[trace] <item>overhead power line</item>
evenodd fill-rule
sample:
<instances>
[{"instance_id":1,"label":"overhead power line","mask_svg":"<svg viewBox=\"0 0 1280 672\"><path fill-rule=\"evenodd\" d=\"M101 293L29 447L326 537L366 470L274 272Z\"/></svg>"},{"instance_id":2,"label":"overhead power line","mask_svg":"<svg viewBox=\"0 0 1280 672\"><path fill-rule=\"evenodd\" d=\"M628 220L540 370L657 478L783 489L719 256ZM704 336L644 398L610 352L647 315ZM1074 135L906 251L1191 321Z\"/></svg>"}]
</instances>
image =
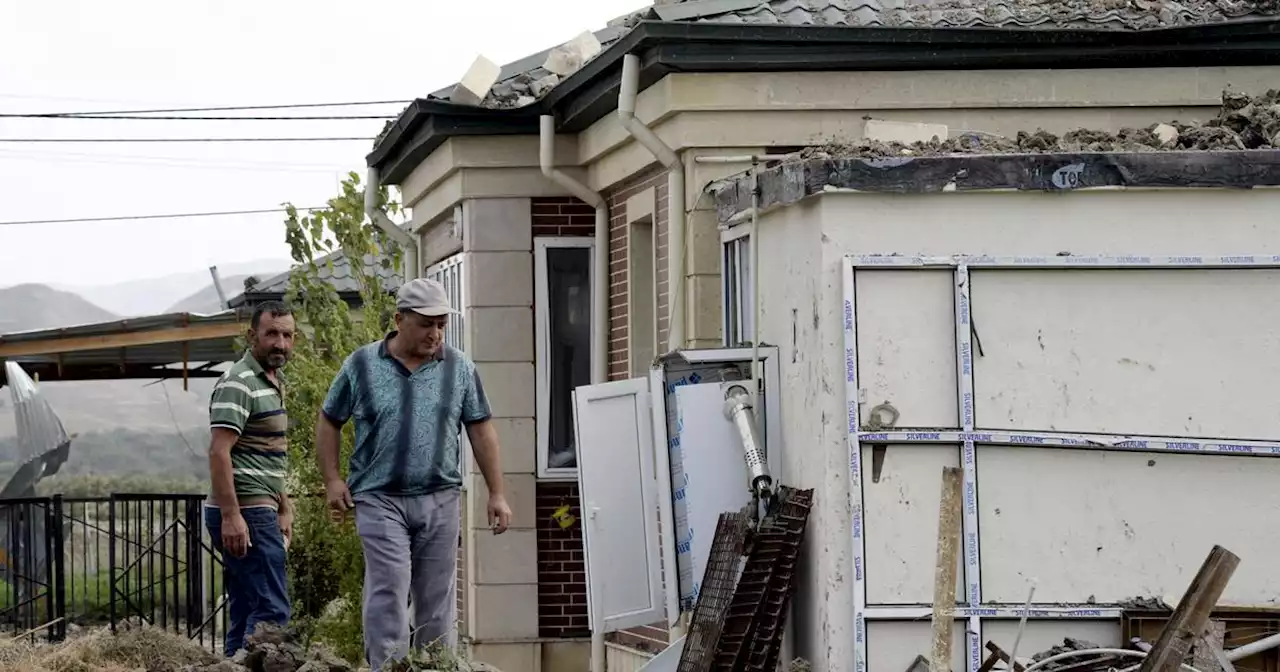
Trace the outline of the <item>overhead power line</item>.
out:
<instances>
[{"instance_id":1,"label":"overhead power line","mask_svg":"<svg viewBox=\"0 0 1280 672\"><path fill-rule=\"evenodd\" d=\"M219 211L188 213L142 215L130 216L96 217L35 220L0 221L0 226L39 225L74 223L106 222L189 218L280 213L287 212L284 208L230 211ZM324 207L295 208L299 211L311 211L324 209Z\"/></svg>"},{"instance_id":2,"label":"overhead power line","mask_svg":"<svg viewBox=\"0 0 1280 672\"><path fill-rule=\"evenodd\" d=\"M151 114L236 111L321 108L359 106L388 105L405 105L412 101L402 100L390 101L365 101L330 103L317 103L270 105L201 107L160 109L136 109L124 110L45 113L56 116L131 115L140 114Z\"/></svg>"},{"instance_id":3,"label":"overhead power line","mask_svg":"<svg viewBox=\"0 0 1280 672\"><path fill-rule=\"evenodd\" d=\"M195 137L191 138L0 138L0 143L182 143L186 142L203 143L293 142L374 141L373 137L299 137L265 138L258 137L246 138L220 138Z\"/></svg>"},{"instance_id":4,"label":"overhead power line","mask_svg":"<svg viewBox=\"0 0 1280 672\"><path fill-rule=\"evenodd\" d=\"M46 113L34 114L12 113L0 113L0 118L33 119L95 120L178 121L323 121L346 120L388 120L395 119L395 115L343 115L321 116L173 116L119 115L81 113Z\"/></svg>"}]
</instances>

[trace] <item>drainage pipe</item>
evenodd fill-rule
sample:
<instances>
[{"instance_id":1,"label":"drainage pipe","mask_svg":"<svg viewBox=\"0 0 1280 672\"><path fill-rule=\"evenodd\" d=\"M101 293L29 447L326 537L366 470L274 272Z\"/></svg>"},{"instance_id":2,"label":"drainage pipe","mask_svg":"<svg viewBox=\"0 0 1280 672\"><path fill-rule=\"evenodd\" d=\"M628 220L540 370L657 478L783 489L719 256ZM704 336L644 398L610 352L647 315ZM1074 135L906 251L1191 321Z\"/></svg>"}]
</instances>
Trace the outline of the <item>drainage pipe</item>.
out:
<instances>
[{"instance_id":1,"label":"drainage pipe","mask_svg":"<svg viewBox=\"0 0 1280 672\"><path fill-rule=\"evenodd\" d=\"M540 135L539 154L541 170L546 177L595 209L594 252L592 266L592 337L591 378L593 385L607 381L609 268L609 227L608 206L603 196L568 174L554 167L555 131L554 117L544 114L540 119Z\"/></svg>"},{"instance_id":2,"label":"drainage pipe","mask_svg":"<svg viewBox=\"0 0 1280 672\"><path fill-rule=\"evenodd\" d=\"M655 132L634 116L639 84L639 56L627 53L624 57L617 109L617 114L621 125L636 141L647 149L667 170L668 184L668 332L667 351L674 351L685 346L685 270L686 190L684 166L678 154L658 137Z\"/></svg>"},{"instance_id":3,"label":"drainage pipe","mask_svg":"<svg viewBox=\"0 0 1280 672\"><path fill-rule=\"evenodd\" d=\"M419 277L419 250L416 238L391 221L381 209L382 204L379 199L380 185L380 176L377 168L370 166L367 173L367 179L364 192L364 211L371 221L391 239L403 248L404 255L402 271L405 283ZM348 260L354 264L358 260Z\"/></svg>"}]
</instances>

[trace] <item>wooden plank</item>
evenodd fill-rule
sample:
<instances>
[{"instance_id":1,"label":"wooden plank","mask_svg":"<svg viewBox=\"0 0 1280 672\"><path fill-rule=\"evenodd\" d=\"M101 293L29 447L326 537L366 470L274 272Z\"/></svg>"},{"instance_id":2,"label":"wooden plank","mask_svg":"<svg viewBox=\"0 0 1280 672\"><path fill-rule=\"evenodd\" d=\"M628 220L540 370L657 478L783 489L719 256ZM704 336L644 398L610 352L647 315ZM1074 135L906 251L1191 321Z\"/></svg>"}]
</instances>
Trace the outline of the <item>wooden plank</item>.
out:
<instances>
[{"instance_id":1,"label":"wooden plank","mask_svg":"<svg viewBox=\"0 0 1280 672\"><path fill-rule=\"evenodd\" d=\"M957 564L961 538L962 504L962 472L960 468L947 467L943 469L939 514L939 520L932 620L933 638L930 660L930 672L950 672L952 637L956 602Z\"/></svg>"},{"instance_id":2,"label":"wooden plank","mask_svg":"<svg viewBox=\"0 0 1280 672\"><path fill-rule=\"evenodd\" d=\"M53 336L39 340L8 342L0 341L0 359L25 356L41 355L153 345L169 343L179 343L236 336L242 333L246 326L236 322L220 322L182 327L86 336L58 337Z\"/></svg>"},{"instance_id":3,"label":"wooden plank","mask_svg":"<svg viewBox=\"0 0 1280 672\"><path fill-rule=\"evenodd\" d=\"M1225 548L1215 545L1204 562L1185 593L1148 656L1143 661L1140 672L1178 672L1190 651L1192 645L1204 632L1208 625L1211 612L1220 598L1239 563L1239 558Z\"/></svg>"}]
</instances>

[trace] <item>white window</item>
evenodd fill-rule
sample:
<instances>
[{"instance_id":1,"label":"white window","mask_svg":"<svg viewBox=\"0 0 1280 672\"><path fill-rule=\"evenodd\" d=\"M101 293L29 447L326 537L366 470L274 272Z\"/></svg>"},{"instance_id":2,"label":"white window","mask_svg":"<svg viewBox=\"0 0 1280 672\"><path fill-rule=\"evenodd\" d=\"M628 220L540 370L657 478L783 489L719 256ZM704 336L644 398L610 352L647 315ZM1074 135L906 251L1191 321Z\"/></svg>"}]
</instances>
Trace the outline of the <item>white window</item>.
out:
<instances>
[{"instance_id":1,"label":"white window","mask_svg":"<svg viewBox=\"0 0 1280 672\"><path fill-rule=\"evenodd\" d=\"M751 342L753 338L755 281L751 266L750 231L747 226L739 226L722 233L723 333L725 347L734 347Z\"/></svg>"},{"instance_id":2,"label":"white window","mask_svg":"<svg viewBox=\"0 0 1280 672\"><path fill-rule=\"evenodd\" d=\"M467 306L467 295L465 289L465 253L457 253L427 268L424 277L440 282L447 292L451 307L459 313L449 316L445 334L446 344L465 353L467 340L465 325L465 314ZM459 467L463 476L464 484L468 483L472 457L470 444L466 432L462 430L459 435Z\"/></svg>"},{"instance_id":3,"label":"white window","mask_svg":"<svg viewBox=\"0 0 1280 672\"><path fill-rule=\"evenodd\" d=\"M460 313L450 316L446 330L445 343L456 349L465 351L465 322L466 296L464 284L465 270L463 253L457 253L428 268L425 274L427 278L440 282L446 288L452 308Z\"/></svg>"},{"instance_id":4,"label":"white window","mask_svg":"<svg viewBox=\"0 0 1280 672\"><path fill-rule=\"evenodd\" d=\"M534 279L535 285L536 382L538 459L538 476L546 478L576 478L577 458L572 395L574 388L591 383L591 337L592 309L591 286L594 241L590 238L570 237L539 237L534 240L535 256Z\"/></svg>"}]
</instances>

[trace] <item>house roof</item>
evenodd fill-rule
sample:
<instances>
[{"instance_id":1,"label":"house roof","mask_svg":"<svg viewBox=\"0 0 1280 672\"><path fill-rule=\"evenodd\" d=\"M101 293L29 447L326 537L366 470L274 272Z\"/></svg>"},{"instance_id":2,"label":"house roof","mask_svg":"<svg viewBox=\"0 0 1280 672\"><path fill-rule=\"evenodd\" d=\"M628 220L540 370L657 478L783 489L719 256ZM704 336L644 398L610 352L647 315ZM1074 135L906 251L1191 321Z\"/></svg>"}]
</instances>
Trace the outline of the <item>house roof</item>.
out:
<instances>
[{"instance_id":1,"label":"house roof","mask_svg":"<svg viewBox=\"0 0 1280 672\"><path fill-rule=\"evenodd\" d=\"M344 253L340 251L324 256L316 260L319 280L329 283L344 299L359 295L360 287L357 279L353 273L350 261ZM298 271L300 267L294 267L290 271L262 280L228 302L233 309L251 302L283 298L288 291L292 274ZM392 268L384 268L381 263L383 256L365 255L364 260L365 274L376 274L385 289L392 291L398 289L402 279L400 274Z\"/></svg>"},{"instance_id":2,"label":"house roof","mask_svg":"<svg viewBox=\"0 0 1280 672\"><path fill-rule=\"evenodd\" d=\"M640 86L642 90L670 72L739 72L1223 66L1280 64L1280 0L929 0L922 2L883 0L689 0L659 4L624 18L596 34L604 49L563 80L541 69L546 51L508 65L480 107L453 103L445 90L411 103L380 135L366 161L379 169L386 183L397 184L448 137L468 135L537 135L542 114L556 117L558 131L577 132L615 110L623 55L635 54L641 57Z\"/></svg>"},{"instance_id":3,"label":"house roof","mask_svg":"<svg viewBox=\"0 0 1280 672\"><path fill-rule=\"evenodd\" d=\"M1248 0L1183 0L1152 0L1133 2L1121 0L900 0L684 0L652 8L661 20L688 20L736 23L780 24L798 26L848 26L937 28L976 27L1033 29L1038 28L1122 30L1138 30L1213 23L1266 13L1276 11L1275 3L1261 3Z\"/></svg>"}]
</instances>

